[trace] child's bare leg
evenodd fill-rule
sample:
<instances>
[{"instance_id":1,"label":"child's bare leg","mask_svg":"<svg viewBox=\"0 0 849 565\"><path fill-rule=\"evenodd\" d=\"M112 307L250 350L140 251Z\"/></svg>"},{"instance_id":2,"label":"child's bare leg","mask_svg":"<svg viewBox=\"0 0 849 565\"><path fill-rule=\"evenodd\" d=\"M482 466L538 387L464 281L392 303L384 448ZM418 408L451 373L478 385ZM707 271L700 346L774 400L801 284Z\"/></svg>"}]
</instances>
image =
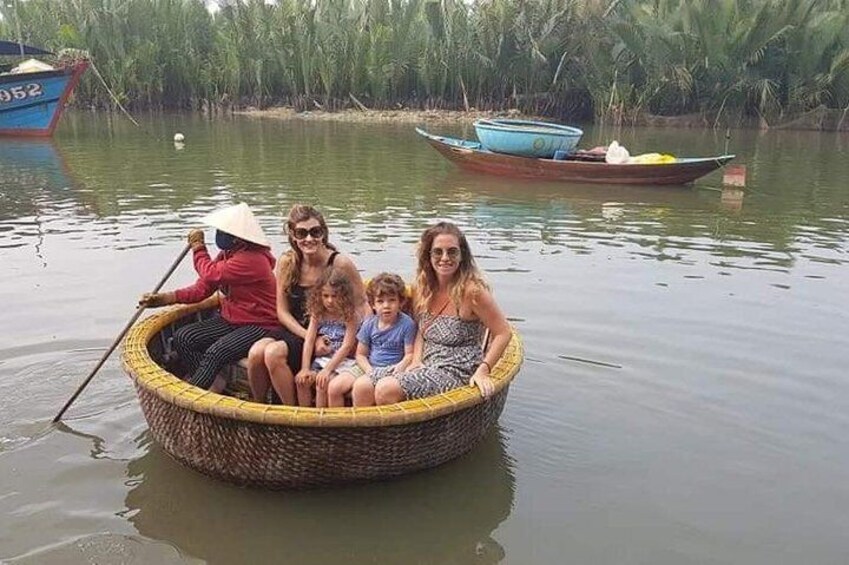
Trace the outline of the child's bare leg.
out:
<instances>
[{"instance_id":1,"label":"child's bare leg","mask_svg":"<svg viewBox=\"0 0 849 565\"><path fill-rule=\"evenodd\" d=\"M221 374L217 375L210 388L210 392L221 394L227 386L227 379Z\"/></svg>"},{"instance_id":2,"label":"child's bare leg","mask_svg":"<svg viewBox=\"0 0 849 565\"><path fill-rule=\"evenodd\" d=\"M283 341L276 341L265 347L265 366L270 376L271 383L284 405L295 405L295 389L294 376L288 365L288 345Z\"/></svg>"},{"instance_id":3,"label":"child's bare leg","mask_svg":"<svg viewBox=\"0 0 849 565\"><path fill-rule=\"evenodd\" d=\"M345 395L350 392L356 379L351 373L346 372L338 375L330 381L327 392L328 407L344 407L345 403Z\"/></svg>"},{"instance_id":4,"label":"child's bare leg","mask_svg":"<svg viewBox=\"0 0 849 565\"><path fill-rule=\"evenodd\" d=\"M371 381L371 377L366 375L357 378L353 384L352 395L353 405L356 407L371 406L375 406L375 388Z\"/></svg>"},{"instance_id":5,"label":"child's bare leg","mask_svg":"<svg viewBox=\"0 0 849 565\"><path fill-rule=\"evenodd\" d=\"M256 342L249 350L247 368L248 381L253 400L257 402L266 403L268 390L271 383L269 373L265 363L265 350L268 345L275 341L271 338L265 338Z\"/></svg>"},{"instance_id":6,"label":"child's bare leg","mask_svg":"<svg viewBox=\"0 0 849 565\"><path fill-rule=\"evenodd\" d=\"M327 407L328 400L328 396L327 387L321 387L316 383L316 408L322 408Z\"/></svg>"},{"instance_id":7,"label":"child's bare leg","mask_svg":"<svg viewBox=\"0 0 849 565\"><path fill-rule=\"evenodd\" d=\"M296 383L297 399L297 405L304 407L310 407L312 404L312 385L309 383Z\"/></svg>"},{"instance_id":8,"label":"child's bare leg","mask_svg":"<svg viewBox=\"0 0 849 565\"><path fill-rule=\"evenodd\" d=\"M405 400L405 394L397 378L393 377L384 377L379 381L375 387L375 403L378 405L384 405L397 403Z\"/></svg>"}]
</instances>

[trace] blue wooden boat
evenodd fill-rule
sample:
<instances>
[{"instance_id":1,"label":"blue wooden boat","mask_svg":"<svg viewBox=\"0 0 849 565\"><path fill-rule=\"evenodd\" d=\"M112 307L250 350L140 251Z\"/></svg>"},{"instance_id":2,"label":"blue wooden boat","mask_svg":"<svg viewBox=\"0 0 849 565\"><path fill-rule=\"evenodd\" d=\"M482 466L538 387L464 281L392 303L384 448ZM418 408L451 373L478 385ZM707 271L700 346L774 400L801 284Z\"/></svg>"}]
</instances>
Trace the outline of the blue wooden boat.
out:
<instances>
[{"instance_id":1,"label":"blue wooden boat","mask_svg":"<svg viewBox=\"0 0 849 565\"><path fill-rule=\"evenodd\" d=\"M33 137L48 137L53 134L69 97L90 64L86 59L63 63L53 70L13 74L9 73L0 74L0 136ZM38 54L49 54L49 52L16 43L0 41L0 55L15 56Z\"/></svg>"},{"instance_id":2,"label":"blue wooden boat","mask_svg":"<svg viewBox=\"0 0 849 565\"><path fill-rule=\"evenodd\" d=\"M483 119L474 122L476 134L482 145L486 149L494 152L527 157L552 158L558 150L568 154L573 153L583 134L582 130L574 127L558 124L523 120L503 119Z\"/></svg>"}]
</instances>

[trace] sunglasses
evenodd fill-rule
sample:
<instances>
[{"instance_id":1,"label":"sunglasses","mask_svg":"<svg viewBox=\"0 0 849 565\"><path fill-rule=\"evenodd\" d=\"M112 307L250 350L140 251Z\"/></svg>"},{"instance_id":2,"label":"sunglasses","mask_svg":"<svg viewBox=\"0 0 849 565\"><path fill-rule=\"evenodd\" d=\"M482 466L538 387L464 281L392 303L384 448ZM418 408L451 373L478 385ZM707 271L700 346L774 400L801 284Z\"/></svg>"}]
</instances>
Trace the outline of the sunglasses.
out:
<instances>
[{"instance_id":1,"label":"sunglasses","mask_svg":"<svg viewBox=\"0 0 849 565\"><path fill-rule=\"evenodd\" d=\"M449 259L455 259L459 257L461 252L460 248L456 247L451 247L446 249L436 247L431 248L430 253L431 257L435 259L439 259L443 257L443 255L447 255Z\"/></svg>"},{"instance_id":2,"label":"sunglasses","mask_svg":"<svg viewBox=\"0 0 849 565\"><path fill-rule=\"evenodd\" d=\"M320 226L315 226L309 229L303 228L296 228L290 231L296 240L304 240L308 235L315 239L320 239L324 234L324 229Z\"/></svg>"}]
</instances>

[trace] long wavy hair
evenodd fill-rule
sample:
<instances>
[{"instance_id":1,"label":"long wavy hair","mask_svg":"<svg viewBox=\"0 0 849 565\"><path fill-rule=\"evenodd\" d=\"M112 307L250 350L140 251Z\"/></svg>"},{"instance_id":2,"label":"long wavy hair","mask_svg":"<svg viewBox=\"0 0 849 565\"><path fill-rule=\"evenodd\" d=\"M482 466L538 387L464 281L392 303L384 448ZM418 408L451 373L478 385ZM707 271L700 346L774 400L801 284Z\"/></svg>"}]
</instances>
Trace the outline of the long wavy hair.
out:
<instances>
[{"instance_id":1,"label":"long wavy hair","mask_svg":"<svg viewBox=\"0 0 849 565\"><path fill-rule=\"evenodd\" d=\"M442 221L425 230L421 237L417 252L417 270L415 294L415 310L418 315L423 314L430 307L433 296L438 286L438 281L436 273L432 265L430 254L434 239L439 235L445 234L454 236L458 239L460 251L460 260L458 268L449 286L449 296L458 312L463 297L470 293L473 299L477 291L482 288L489 288L476 264L467 240L462 231L454 223Z\"/></svg>"},{"instance_id":2,"label":"long wavy hair","mask_svg":"<svg viewBox=\"0 0 849 565\"><path fill-rule=\"evenodd\" d=\"M335 305L345 321L350 321L355 319L357 315L354 299L353 285L350 279L342 270L331 267L325 270L319 280L310 290L308 294L307 305L310 316L320 320L331 316L335 317L336 313L332 313L327 310L322 299L322 292L324 288L329 286L336 294Z\"/></svg>"},{"instance_id":3,"label":"long wavy hair","mask_svg":"<svg viewBox=\"0 0 849 565\"><path fill-rule=\"evenodd\" d=\"M303 254L293 236L293 231L297 224L315 218L319 223L323 231L322 244L333 252L337 250L335 246L329 242L329 231L323 215L313 206L301 204L294 204L287 215L286 228L287 237L291 248L286 254L289 258L289 262L286 271L280 273L284 283L284 287L288 292L299 281L303 262Z\"/></svg>"}]
</instances>

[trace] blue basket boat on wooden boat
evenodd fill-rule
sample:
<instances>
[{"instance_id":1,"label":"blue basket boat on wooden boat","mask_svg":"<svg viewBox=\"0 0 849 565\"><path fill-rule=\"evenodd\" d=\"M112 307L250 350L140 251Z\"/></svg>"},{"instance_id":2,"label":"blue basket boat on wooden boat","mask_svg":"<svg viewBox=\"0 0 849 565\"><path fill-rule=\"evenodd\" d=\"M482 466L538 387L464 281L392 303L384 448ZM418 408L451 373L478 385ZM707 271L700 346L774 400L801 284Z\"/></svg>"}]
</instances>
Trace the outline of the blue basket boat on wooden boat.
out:
<instances>
[{"instance_id":1,"label":"blue basket boat on wooden boat","mask_svg":"<svg viewBox=\"0 0 849 565\"><path fill-rule=\"evenodd\" d=\"M528 157L547 158L553 157L557 151L562 151L568 154L574 151L583 134L582 130L574 127L553 123L508 119L483 119L474 122L476 134L482 145L485 149L495 152Z\"/></svg>"},{"instance_id":2,"label":"blue basket boat on wooden boat","mask_svg":"<svg viewBox=\"0 0 849 565\"><path fill-rule=\"evenodd\" d=\"M658 164L612 164L604 162L604 155L593 155L590 160L580 151L562 160L508 155L487 150L478 142L431 134L417 127L416 131L438 152L461 169L504 177L554 181L605 184L651 185L681 185L688 184L703 176L724 166L733 159L735 155L725 155L701 158L677 158L674 162Z\"/></svg>"},{"instance_id":3,"label":"blue basket boat on wooden boat","mask_svg":"<svg viewBox=\"0 0 849 565\"><path fill-rule=\"evenodd\" d=\"M0 67L0 136L48 137L52 135L70 95L89 65L89 61L85 57L81 56L77 58L61 60L57 67L43 65L43 69L36 67L31 70L6 72ZM52 55L49 51L12 42L0 41L0 56L13 57L23 57L29 55Z\"/></svg>"}]
</instances>

